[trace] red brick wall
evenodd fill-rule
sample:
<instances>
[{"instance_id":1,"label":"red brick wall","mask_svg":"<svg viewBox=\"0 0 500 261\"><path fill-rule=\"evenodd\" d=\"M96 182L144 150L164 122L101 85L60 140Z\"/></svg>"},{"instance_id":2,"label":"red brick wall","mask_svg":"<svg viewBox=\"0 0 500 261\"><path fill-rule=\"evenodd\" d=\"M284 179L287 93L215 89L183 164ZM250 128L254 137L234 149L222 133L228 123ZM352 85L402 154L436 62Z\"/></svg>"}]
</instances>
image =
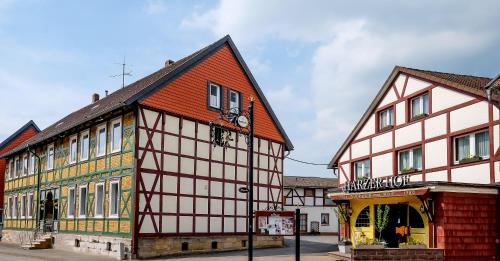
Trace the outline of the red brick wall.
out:
<instances>
[{"instance_id":1,"label":"red brick wall","mask_svg":"<svg viewBox=\"0 0 500 261\"><path fill-rule=\"evenodd\" d=\"M357 248L352 250L352 260L401 260L410 261L433 260L444 260L443 253L443 249L406 249L402 248L368 249L363 249Z\"/></svg>"},{"instance_id":2,"label":"red brick wall","mask_svg":"<svg viewBox=\"0 0 500 261\"><path fill-rule=\"evenodd\" d=\"M271 139L280 142L284 141L274 122L259 99L255 90L228 46L226 45L200 63L195 66L188 71L142 101L142 104L196 119L206 121L210 121L218 118L219 114L208 109L207 100L207 82L211 81L224 86L224 108L227 108L227 92L228 88L239 91L243 94L243 108L246 109L249 103L248 98L251 96L255 97L255 135Z\"/></svg>"},{"instance_id":3,"label":"red brick wall","mask_svg":"<svg viewBox=\"0 0 500 261\"><path fill-rule=\"evenodd\" d=\"M498 220L497 213L497 195L462 193L437 193L436 204L435 222L437 233L437 248L445 248L445 254L446 260L495 260L496 252L496 244Z\"/></svg>"},{"instance_id":4,"label":"red brick wall","mask_svg":"<svg viewBox=\"0 0 500 261\"><path fill-rule=\"evenodd\" d=\"M13 140L2 149L0 150L0 154L2 154L13 148L17 146L26 140L30 138L36 134L36 130L32 127L31 127L20 134ZM5 159L0 159L0 198L1 206L3 209L4 188L6 164L7 164Z\"/></svg>"}]
</instances>

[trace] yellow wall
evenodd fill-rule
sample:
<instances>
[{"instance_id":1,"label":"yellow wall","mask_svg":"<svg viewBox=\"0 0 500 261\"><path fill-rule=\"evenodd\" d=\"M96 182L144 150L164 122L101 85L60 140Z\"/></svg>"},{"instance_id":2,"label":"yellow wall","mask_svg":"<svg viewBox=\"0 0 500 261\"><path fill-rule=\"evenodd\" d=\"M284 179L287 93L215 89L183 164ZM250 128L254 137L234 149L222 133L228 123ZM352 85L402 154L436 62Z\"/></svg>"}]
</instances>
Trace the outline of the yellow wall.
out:
<instances>
[{"instance_id":1,"label":"yellow wall","mask_svg":"<svg viewBox=\"0 0 500 261\"><path fill-rule=\"evenodd\" d=\"M424 223L424 228L411 228L410 235L415 239L423 243L428 247L429 239L428 234L429 228L427 216L419 211L421 204L420 200L414 196L409 196L405 197L385 198L354 200L350 200L352 211L350 218L351 230L351 237L354 247L363 241L362 238L362 234L364 234L367 242L372 242L375 237L375 229L376 205L383 204L408 204L417 210L422 218ZM362 210L369 205L370 208L370 227L355 227L356 219Z\"/></svg>"}]
</instances>

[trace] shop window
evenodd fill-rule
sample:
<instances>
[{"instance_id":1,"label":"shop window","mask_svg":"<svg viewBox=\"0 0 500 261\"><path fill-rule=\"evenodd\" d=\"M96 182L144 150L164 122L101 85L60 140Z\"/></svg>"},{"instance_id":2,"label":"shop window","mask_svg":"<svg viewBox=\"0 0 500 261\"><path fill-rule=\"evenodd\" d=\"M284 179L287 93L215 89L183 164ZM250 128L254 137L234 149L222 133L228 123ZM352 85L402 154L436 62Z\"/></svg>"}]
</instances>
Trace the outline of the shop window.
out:
<instances>
[{"instance_id":1,"label":"shop window","mask_svg":"<svg viewBox=\"0 0 500 261\"><path fill-rule=\"evenodd\" d=\"M483 130L481 131L457 137L454 139L455 153L455 164L462 163L471 161L485 159L489 158L489 134L488 130Z\"/></svg>"},{"instance_id":2,"label":"shop window","mask_svg":"<svg viewBox=\"0 0 500 261\"><path fill-rule=\"evenodd\" d=\"M424 223L422 218L419 212L414 208L410 206L409 209L409 216L410 214L409 220L410 224L409 224L411 228L424 228Z\"/></svg>"},{"instance_id":3,"label":"shop window","mask_svg":"<svg viewBox=\"0 0 500 261\"><path fill-rule=\"evenodd\" d=\"M394 126L394 115L393 108L391 107L380 112L379 115L379 130L382 131L390 129Z\"/></svg>"},{"instance_id":4,"label":"shop window","mask_svg":"<svg viewBox=\"0 0 500 261\"><path fill-rule=\"evenodd\" d=\"M422 168L422 151L421 146L409 149L398 152L399 168L398 172L401 173L411 172L419 170L423 169Z\"/></svg>"},{"instance_id":5,"label":"shop window","mask_svg":"<svg viewBox=\"0 0 500 261\"><path fill-rule=\"evenodd\" d=\"M370 207L368 206L361 211L357 218L356 217L355 227L369 227L370 225Z\"/></svg>"},{"instance_id":6,"label":"shop window","mask_svg":"<svg viewBox=\"0 0 500 261\"><path fill-rule=\"evenodd\" d=\"M368 159L360 161L354 163L355 178L356 180L370 177L370 160Z\"/></svg>"}]
</instances>

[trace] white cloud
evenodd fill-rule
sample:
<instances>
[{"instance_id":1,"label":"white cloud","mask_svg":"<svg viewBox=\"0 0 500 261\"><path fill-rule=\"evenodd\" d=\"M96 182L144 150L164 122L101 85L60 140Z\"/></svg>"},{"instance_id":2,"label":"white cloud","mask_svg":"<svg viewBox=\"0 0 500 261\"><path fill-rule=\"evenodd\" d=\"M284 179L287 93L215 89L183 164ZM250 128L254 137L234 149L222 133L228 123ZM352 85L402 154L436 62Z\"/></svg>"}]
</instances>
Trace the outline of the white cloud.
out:
<instances>
[{"instance_id":1,"label":"white cloud","mask_svg":"<svg viewBox=\"0 0 500 261\"><path fill-rule=\"evenodd\" d=\"M256 57L252 57L246 61L251 70L253 74L259 75L260 74L264 74L270 72L272 68L271 69L271 64L269 60L264 60L264 61Z\"/></svg>"}]
</instances>

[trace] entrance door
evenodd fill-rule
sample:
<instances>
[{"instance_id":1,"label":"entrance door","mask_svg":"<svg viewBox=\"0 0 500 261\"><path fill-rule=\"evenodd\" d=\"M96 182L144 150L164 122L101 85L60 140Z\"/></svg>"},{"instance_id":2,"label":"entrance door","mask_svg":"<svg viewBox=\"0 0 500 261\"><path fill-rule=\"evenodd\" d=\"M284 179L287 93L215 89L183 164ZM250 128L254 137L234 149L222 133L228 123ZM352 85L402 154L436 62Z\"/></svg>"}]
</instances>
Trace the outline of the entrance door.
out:
<instances>
[{"instance_id":1,"label":"entrance door","mask_svg":"<svg viewBox=\"0 0 500 261\"><path fill-rule=\"evenodd\" d=\"M408 219L408 204L390 204L389 207L388 223L385 229L380 233L375 229L375 235L378 240L380 238L387 243L387 247L395 248L399 247L399 243L403 242L407 242L408 232L409 234ZM379 211L378 205L375 205L375 224L377 224L378 215L377 211ZM380 205L383 212L386 205Z\"/></svg>"},{"instance_id":2,"label":"entrance door","mask_svg":"<svg viewBox=\"0 0 500 261\"><path fill-rule=\"evenodd\" d=\"M300 214L300 232L305 232L303 233L307 232L307 214Z\"/></svg>"}]
</instances>

